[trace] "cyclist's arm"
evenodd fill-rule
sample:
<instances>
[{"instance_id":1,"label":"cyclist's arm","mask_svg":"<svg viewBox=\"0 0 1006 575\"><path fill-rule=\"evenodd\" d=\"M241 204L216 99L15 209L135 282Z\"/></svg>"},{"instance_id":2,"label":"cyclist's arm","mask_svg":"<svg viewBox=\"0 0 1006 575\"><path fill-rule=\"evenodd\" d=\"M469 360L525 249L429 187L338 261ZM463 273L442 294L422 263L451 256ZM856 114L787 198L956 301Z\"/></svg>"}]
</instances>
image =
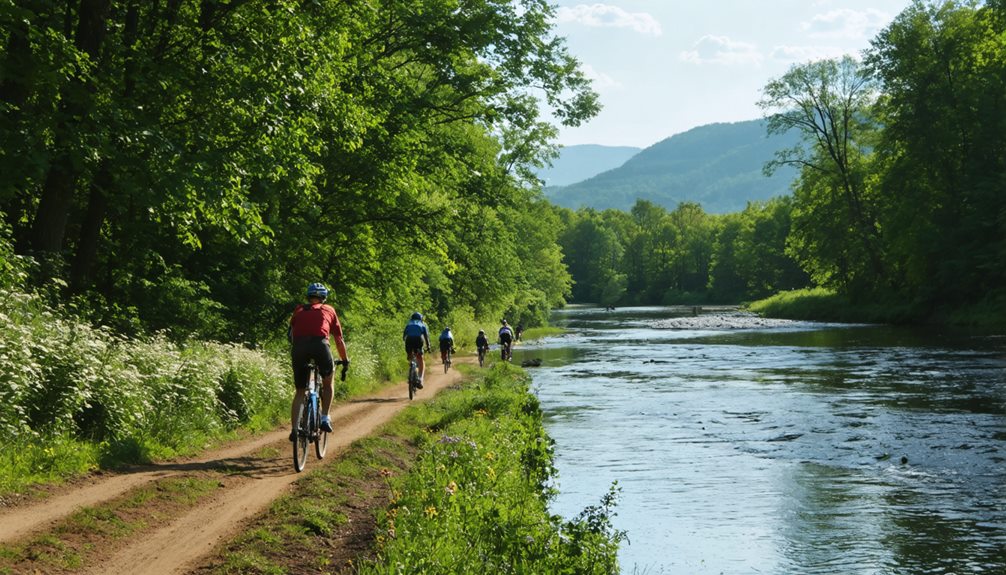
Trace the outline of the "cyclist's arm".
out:
<instances>
[{"instance_id":1,"label":"cyclist's arm","mask_svg":"<svg viewBox=\"0 0 1006 575\"><path fill-rule=\"evenodd\" d=\"M340 335L333 338L335 342L336 349L342 361L348 361L348 355L346 346L343 337Z\"/></svg>"}]
</instances>

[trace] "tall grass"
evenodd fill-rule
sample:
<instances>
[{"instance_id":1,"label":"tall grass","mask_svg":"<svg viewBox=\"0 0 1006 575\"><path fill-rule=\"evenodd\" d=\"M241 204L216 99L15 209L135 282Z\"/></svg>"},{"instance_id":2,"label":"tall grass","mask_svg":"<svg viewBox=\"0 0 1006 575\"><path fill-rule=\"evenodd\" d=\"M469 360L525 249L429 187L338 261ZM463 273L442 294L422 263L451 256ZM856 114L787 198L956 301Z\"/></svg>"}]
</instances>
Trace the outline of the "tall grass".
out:
<instances>
[{"instance_id":1,"label":"tall grass","mask_svg":"<svg viewBox=\"0 0 1006 575\"><path fill-rule=\"evenodd\" d=\"M391 506L380 512L376 559L357 566L358 574L398 573L403 569L415 573L473 574L492 573L618 573L617 549L625 534L612 528L616 491L614 487L598 506L589 507L578 517L568 521L550 514L547 506L554 493L550 486L555 474L552 458L552 442L543 429L538 401L529 391L529 379L522 371L508 364L497 363L483 381L440 396L416 414L411 428L428 430L417 435L423 450L409 472L402 476L387 475L388 487L392 495Z\"/></svg>"},{"instance_id":2,"label":"tall grass","mask_svg":"<svg viewBox=\"0 0 1006 575\"><path fill-rule=\"evenodd\" d=\"M290 392L288 368L274 356L237 345L206 342L177 343L156 334L145 340L127 340L107 330L79 320L42 297L2 286L0 290L0 435L0 492L14 491L35 483L55 480L103 465L147 460L192 452L240 427L255 429L271 427L288 411Z\"/></svg>"},{"instance_id":3,"label":"tall grass","mask_svg":"<svg viewBox=\"0 0 1006 575\"><path fill-rule=\"evenodd\" d=\"M856 302L831 290L821 287L780 292L768 298L747 304L748 310L763 316L788 319L845 322L900 323L919 321L919 312L910 303L899 300Z\"/></svg>"}]
</instances>

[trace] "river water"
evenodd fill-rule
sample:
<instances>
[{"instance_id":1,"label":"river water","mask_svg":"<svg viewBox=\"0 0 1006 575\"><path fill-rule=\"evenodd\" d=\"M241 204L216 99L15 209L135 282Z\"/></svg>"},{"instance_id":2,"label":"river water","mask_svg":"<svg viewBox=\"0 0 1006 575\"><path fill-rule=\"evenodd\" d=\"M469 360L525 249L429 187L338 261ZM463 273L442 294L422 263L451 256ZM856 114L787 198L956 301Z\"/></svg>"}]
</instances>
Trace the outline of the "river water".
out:
<instances>
[{"instance_id":1,"label":"river water","mask_svg":"<svg viewBox=\"0 0 1006 575\"><path fill-rule=\"evenodd\" d=\"M601 499L616 480L620 493L613 526L628 532L618 557L623 574L1006 574L1006 337L875 326L761 321L736 311L681 308L628 308L609 312L594 308L570 308L555 318L569 333L516 347L513 360L542 359L541 367L529 368L556 450L559 494L552 511L570 518Z\"/></svg>"}]
</instances>

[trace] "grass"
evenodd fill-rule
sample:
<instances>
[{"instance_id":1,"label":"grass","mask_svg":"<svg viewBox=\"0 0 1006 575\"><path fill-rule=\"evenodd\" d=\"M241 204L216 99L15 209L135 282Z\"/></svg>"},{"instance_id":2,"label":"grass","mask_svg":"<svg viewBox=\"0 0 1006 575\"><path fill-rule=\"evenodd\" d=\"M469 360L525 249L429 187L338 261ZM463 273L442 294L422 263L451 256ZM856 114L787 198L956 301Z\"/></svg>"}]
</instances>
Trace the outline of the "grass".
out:
<instances>
[{"instance_id":1,"label":"grass","mask_svg":"<svg viewBox=\"0 0 1006 575\"><path fill-rule=\"evenodd\" d=\"M983 329L1000 330L1006 326L1006 299L987 297L972 305L952 308L922 308L900 300L879 298L869 302L855 302L830 290L822 288L805 289L781 292L768 298L750 303L745 307L750 311L768 317L805 320L868 323L915 324L927 323Z\"/></svg>"},{"instance_id":2,"label":"grass","mask_svg":"<svg viewBox=\"0 0 1006 575\"><path fill-rule=\"evenodd\" d=\"M567 332L564 328L548 326L543 326L541 327L536 327L528 329L522 333L522 340L530 341L547 337L561 335Z\"/></svg>"},{"instance_id":3,"label":"grass","mask_svg":"<svg viewBox=\"0 0 1006 575\"><path fill-rule=\"evenodd\" d=\"M746 309L763 316L777 318L855 323L906 323L917 314L910 305L899 301L876 301L868 303L855 303L831 290L823 288L811 288L784 292L747 304Z\"/></svg>"}]
</instances>

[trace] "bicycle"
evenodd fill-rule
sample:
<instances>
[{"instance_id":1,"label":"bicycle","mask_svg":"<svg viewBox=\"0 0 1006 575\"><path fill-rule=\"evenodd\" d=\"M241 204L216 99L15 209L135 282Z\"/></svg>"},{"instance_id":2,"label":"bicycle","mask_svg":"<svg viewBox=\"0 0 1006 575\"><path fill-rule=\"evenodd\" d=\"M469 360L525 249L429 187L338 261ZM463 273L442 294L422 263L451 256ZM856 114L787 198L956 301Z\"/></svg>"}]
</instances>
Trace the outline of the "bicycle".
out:
<instances>
[{"instance_id":1,"label":"bicycle","mask_svg":"<svg viewBox=\"0 0 1006 575\"><path fill-rule=\"evenodd\" d=\"M501 357L502 361L511 361L512 357L512 343L501 343Z\"/></svg>"},{"instance_id":2,"label":"bicycle","mask_svg":"<svg viewBox=\"0 0 1006 575\"><path fill-rule=\"evenodd\" d=\"M327 450L328 433L320 428L321 420L321 399L318 391L322 384L322 378L313 359L309 363L309 372L305 397L298 411L297 419L296 440L293 444L293 458L295 471L300 472L306 467L308 448L309 443L314 443L316 456L319 460L324 458ZM335 365L342 365L340 380L345 381L348 361L336 360Z\"/></svg>"},{"instance_id":3,"label":"bicycle","mask_svg":"<svg viewBox=\"0 0 1006 575\"><path fill-rule=\"evenodd\" d=\"M419 389L420 381L418 366L416 359L416 352L411 352L409 356L410 365L407 379L408 383L408 391L410 400L414 399L415 392ZM427 353L429 353L430 349L427 349Z\"/></svg>"},{"instance_id":4,"label":"bicycle","mask_svg":"<svg viewBox=\"0 0 1006 575\"><path fill-rule=\"evenodd\" d=\"M451 366L452 362L451 356L452 358L453 349L448 349L445 355L443 364L444 366L444 373L446 374Z\"/></svg>"},{"instance_id":5,"label":"bicycle","mask_svg":"<svg viewBox=\"0 0 1006 575\"><path fill-rule=\"evenodd\" d=\"M478 359L480 367L484 367L484 363L485 359L488 349L488 347L480 347L478 350Z\"/></svg>"}]
</instances>

